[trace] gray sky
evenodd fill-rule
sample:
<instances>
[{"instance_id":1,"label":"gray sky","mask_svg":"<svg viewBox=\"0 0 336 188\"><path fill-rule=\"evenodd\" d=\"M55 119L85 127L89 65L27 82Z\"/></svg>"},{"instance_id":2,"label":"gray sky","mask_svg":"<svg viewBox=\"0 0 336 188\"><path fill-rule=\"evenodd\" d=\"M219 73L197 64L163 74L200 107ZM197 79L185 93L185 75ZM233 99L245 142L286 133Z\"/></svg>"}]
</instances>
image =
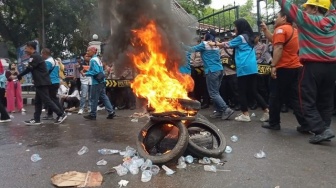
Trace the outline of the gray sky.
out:
<instances>
[{"instance_id":1,"label":"gray sky","mask_svg":"<svg viewBox=\"0 0 336 188\"><path fill-rule=\"evenodd\" d=\"M236 5L242 5L246 3L246 0L212 0L212 4L210 6L211 8L218 9L222 8L224 4L225 5L232 4L232 6L235 1Z\"/></svg>"}]
</instances>

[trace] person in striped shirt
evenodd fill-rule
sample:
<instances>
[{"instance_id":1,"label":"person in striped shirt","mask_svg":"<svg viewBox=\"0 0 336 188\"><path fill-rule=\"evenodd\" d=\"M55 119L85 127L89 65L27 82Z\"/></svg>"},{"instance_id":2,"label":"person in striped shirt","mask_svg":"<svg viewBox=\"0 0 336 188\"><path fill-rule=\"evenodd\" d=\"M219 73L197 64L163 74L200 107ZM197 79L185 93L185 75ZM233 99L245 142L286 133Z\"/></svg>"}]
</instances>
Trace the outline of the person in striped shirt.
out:
<instances>
[{"instance_id":1,"label":"person in striped shirt","mask_svg":"<svg viewBox=\"0 0 336 188\"><path fill-rule=\"evenodd\" d=\"M313 144L317 144L325 141L329 141L336 136L330 128L333 106L333 98L336 76L336 46L335 42L336 28L336 11L330 0L309 0L303 5L304 11L301 10L289 0L277 0L284 11L297 25L299 36L299 52L300 62L304 65L299 77L299 85L298 90L301 116L298 120L301 126L296 129L300 132L311 132L315 135L308 141Z\"/></svg>"}]
</instances>

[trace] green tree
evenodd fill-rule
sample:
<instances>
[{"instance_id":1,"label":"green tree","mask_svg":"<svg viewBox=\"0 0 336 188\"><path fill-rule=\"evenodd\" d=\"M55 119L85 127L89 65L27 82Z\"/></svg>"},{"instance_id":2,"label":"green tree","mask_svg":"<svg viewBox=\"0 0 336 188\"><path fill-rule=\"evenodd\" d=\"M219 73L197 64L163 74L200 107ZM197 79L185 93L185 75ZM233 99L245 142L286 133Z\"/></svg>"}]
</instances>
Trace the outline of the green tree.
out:
<instances>
[{"instance_id":1,"label":"green tree","mask_svg":"<svg viewBox=\"0 0 336 188\"><path fill-rule=\"evenodd\" d=\"M204 15L203 13L207 5L210 5L212 1L210 0L177 0L177 1L188 13L193 15L199 18L203 17Z\"/></svg>"},{"instance_id":2,"label":"green tree","mask_svg":"<svg viewBox=\"0 0 336 188\"><path fill-rule=\"evenodd\" d=\"M56 1L52 0L44 0L45 33L46 39L46 47L51 48L55 56L64 56L63 52L67 51L75 54L80 53L85 51L85 48L93 34L92 29L100 25L99 20L97 1L93 0L60 0ZM15 49L22 45L26 42L31 40L38 39L42 45L42 0L3 0L0 6L0 35L3 41L5 41L9 47L11 59L16 57L16 53ZM101 34L101 31L94 31L94 33Z\"/></svg>"}]
</instances>

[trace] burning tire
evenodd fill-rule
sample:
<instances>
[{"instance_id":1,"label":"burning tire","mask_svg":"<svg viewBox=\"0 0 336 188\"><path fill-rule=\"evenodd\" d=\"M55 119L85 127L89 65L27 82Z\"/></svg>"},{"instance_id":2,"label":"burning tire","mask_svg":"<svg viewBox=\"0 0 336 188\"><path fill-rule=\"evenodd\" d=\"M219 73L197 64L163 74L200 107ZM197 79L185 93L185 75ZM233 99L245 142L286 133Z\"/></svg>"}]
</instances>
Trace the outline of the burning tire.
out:
<instances>
[{"instance_id":1,"label":"burning tire","mask_svg":"<svg viewBox=\"0 0 336 188\"><path fill-rule=\"evenodd\" d=\"M144 158L152 160L152 162L156 164L160 164L165 163L178 158L183 155L188 145L189 136L187 129L184 124L180 121L149 121L141 130L136 141L138 153Z\"/></svg>"},{"instance_id":2,"label":"burning tire","mask_svg":"<svg viewBox=\"0 0 336 188\"><path fill-rule=\"evenodd\" d=\"M189 139L189 143L186 151L194 156L201 157L220 157L223 153L225 149L226 145L226 140L223 134L216 126L211 123L210 122L199 119L196 120L187 125L188 129L188 131L191 135L196 130L197 132L197 129L202 130L207 134L210 133L212 138L212 143L210 139L211 144L209 148L209 136L207 135L202 138L191 138Z\"/></svg>"},{"instance_id":3,"label":"burning tire","mask_svg":"<svg viewBox=\"0 0 336 188\"><path fill-rule=\"evenodd\" d=\"M184 99L178 99L178 102L187 110L193 110L197 111L201 109L201 104L200 102L196 100Z\"/></svg>"},{"instance_id":4,"label":"burning tire","mask_svg":"<svg viewBox=\"0 0 336 188\"><path fill-rule=\"evenodd\" d=\"M153 113L151 113L152 116L150 118L151 120L156 121L179 121L184 120L191 121L195 120L195 116L187 116L185 113L177 111L168 111L170 112Z\"/></svg>"}]
</instances>

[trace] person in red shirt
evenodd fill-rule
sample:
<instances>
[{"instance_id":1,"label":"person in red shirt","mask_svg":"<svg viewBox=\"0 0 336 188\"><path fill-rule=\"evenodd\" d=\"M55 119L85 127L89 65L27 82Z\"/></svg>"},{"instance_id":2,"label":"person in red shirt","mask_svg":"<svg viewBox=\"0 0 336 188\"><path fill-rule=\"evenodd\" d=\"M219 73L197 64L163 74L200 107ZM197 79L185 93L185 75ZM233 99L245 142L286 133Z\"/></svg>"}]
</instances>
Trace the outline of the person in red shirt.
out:
<instances>
[{"instance_id":1,"label":"person in red shirt","mask_svg":"<svg viewBox=\"0 0 336 188\"><path fill-rule=\"evenodd\" d=\"M294 108L298 106L296 94L295 93L298 81L298 77L300 70L302 66L299 60L298 52L299 48L298 32L292 25L293 21L285 15L283 11L280 11L277 15L275 23L275 29L272 35L263 22L261 26L262 29L269 41L272 41L274 50L273 51L273 59L271 65L270 97L269 101L269 105L270 115L269 122L264 122L262 127L273 130L280 130L280 115L282 103L284 97L290 95L289 98L291 99L292 105L294 109L294 114L298 111Z\"/></svg>"}]
</instances>

